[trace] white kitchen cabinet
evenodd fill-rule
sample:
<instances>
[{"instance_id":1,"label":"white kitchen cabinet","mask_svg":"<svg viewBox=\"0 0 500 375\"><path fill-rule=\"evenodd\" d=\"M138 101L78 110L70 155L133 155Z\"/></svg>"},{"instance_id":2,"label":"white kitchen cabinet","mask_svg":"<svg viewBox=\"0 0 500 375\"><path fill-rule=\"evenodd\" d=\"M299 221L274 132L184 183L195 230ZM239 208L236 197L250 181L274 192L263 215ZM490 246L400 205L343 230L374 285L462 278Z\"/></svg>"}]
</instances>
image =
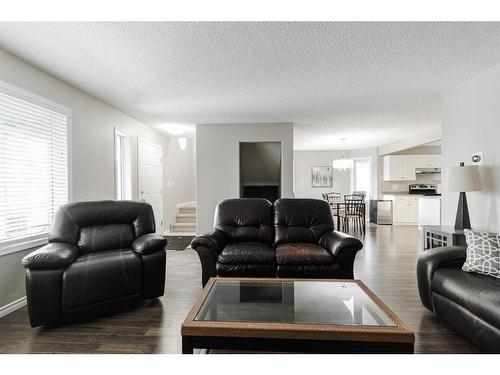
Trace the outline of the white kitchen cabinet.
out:
<instances>
[{"instance_id":1,"label":"white kitchen cabinet","mask_svg":"<svg viewBox=\"0 0 500 375\"><path fill-rule=\"evenodd\" d=\"M412 181L416 180L416 166L416 162L415 155L385 155L384 158L384 181Z\"/></svg>"},{"instance_id":2,"label":"white kitchen cabinet","mask_svg":"<svg viewBox=\"0 0 500 375\"><path fill-rule=\"evenodd\" d=\"M419 208L418 197L411 196L409 197L408 206L408 222L411 223L418 223L419 217Z\"/></svg>"},{"instance_id":3,"label":"white kitchen cabinet","mask_svg":"<svg viewBox=\"0 0 500 375\"><path fill-rule=\"evenodd\" d=\"M409 211L408 204L405 202L394 202L393 211L393 222L396 223L407 222L409 217Z\"/></svg>"},{"instance_id":4,"label":"white kitchen cabinet","mask_svg":"<svg viewBox=\"0 0 500 375\"><path fill-rule=\"evenodd\" d=\"M395 224L414 224L418 223L419 217L419 210L418 197L409 195L395 195L394 199L393 210L393 220Z\"/></svg>"},{"instance_id":5,"label":"white kitchen cabinet","mask_svg":"<svg viewBox=\"0 0 500 375\"><path fill-rule=\"evenodd\" d=\"M441 155L437 154L433 155L415 155L415 164L416 168L441 168Z\"/></svg>"}]
</instances>

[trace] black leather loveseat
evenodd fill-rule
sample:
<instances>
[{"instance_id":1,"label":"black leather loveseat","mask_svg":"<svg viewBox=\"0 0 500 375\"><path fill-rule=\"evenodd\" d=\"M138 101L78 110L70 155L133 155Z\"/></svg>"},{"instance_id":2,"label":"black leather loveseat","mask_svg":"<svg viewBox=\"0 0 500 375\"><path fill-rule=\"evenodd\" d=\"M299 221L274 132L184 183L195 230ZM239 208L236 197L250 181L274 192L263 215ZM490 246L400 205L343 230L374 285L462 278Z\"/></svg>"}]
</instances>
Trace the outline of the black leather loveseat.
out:
<instances>
[{"instance_id":1,"label":"black leather loveseat","mask_svg":"<svg viewBox=\"0 0 500 375\"><path fill-rule=\"evenodd\" d=\"M142 300L161 296L164 292L166 257L165 247L167 242L164 238L155 234L155 223L152 207L148 204L129 201L96 201L90 202L70 203L62 206L56 215L49 236L49 244L27 255L22 262L26 270L26 289L29 315L31 326L50 325L88 318L134 304Z\"/></svg>"},{"instance_id":2,"label":"black leather loveseat","mask_svg":"<svg viewBox=\"0 0 500 375\"><path fill-rule=\"evenodd\" d=\"M417 266L417 276L419 293L423 305L435 313L436 317L445 324L459 333L478 347L481 351L500 353L500 279L485 275L463 271L461 268L466 259L466 247L450 247L429 249L419 256Z\"/></svg>"},{"instance_id":3,"label":"black leather loveseat","mask_svg":"<svg viewBox=\"0 0 500 375\"><path fill-rule=\"evenodd\" d=\"M353 278L353 265L356 254L363 246L359 240L351 236L334 230L332 214L327 202L314 199L279 199L273 204L266 199L254 198L224 200L217 205L215 216L215 227L212 232L195 238L191 245L199 255L202 267L202 284L205 285L210 277L216 276L235 277L279 277L302 278Z\"/></svg>"}]
</instances>

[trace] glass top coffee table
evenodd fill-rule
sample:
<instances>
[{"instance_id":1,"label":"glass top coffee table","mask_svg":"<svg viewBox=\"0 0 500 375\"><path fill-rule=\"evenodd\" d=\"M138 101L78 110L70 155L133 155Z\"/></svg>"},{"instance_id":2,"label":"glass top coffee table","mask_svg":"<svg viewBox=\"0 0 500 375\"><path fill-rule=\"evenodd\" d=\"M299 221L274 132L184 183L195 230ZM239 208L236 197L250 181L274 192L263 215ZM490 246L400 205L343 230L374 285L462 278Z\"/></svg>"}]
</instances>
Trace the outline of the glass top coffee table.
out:
<instances>
[{"instance_id":1,"label":"glass top coffee table","mask_svg":"<svg viewBox=\"0 0 500 375\"><path fill-rule=\"evenodd\" d=\"M245 350L291 352L343 353L413 353L414 335L383 302L359 280L260 279L240 278L212 278L207 284L182 326L183 353L193 353L194 348L203 349Z\"/></svg>"}]
</instances>

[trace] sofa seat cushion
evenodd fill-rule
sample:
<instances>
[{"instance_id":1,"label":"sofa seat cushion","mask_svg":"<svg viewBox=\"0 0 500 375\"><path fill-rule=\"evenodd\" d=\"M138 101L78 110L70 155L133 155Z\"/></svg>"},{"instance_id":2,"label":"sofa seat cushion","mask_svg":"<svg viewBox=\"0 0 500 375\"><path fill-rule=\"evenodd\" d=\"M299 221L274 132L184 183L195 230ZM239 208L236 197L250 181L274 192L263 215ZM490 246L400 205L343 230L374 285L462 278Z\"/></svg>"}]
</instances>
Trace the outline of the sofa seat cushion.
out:
<instances>
[{"instance_id":1,"label":"sofa seat cushion","mask_svg":"<svg viewBox=\"0 0 500 375\"><path fill-rule=\"evenodd\" d=\"M277 276L283 278L333 278L337 277L337 273L340 267L337 263L332 264L328 264L318 265L311 264L297 265L277 265Z\"/></svg>"},{"instance_id":2,"label":"sofa seat cushion","mask_svg":"<svg viewBox=\"0 0 500 375\"><path fill-rule=\"evenodd\" d=\"M64 310L68 310L105 301L141 293L143 281L142 261L138 255L130 249L113 250L89 253L80 257L67 268L63 275L63 306Z\"/></svg>"},{"instance_id":3,"label":"sofa seat cushion","mask_svg":"<svg viewBox=\"0 0 500 375\"><path fill-rule=\"evenodd\" d=\"M227 244L218 257L218 263L239 265L243 264L264 265L276 265L276 258L274 248L266 244L257 242L236 242Z\"/></svg>"},{"instance_id":4,"label":"sofa seat cushion","mask_svg":"<svg viewBox=\"0 0 500 375\"><path fill-rule=\"evenodd\" d=\"M230 264L217 262L216 267L216 272L217 276L226 277L276 277L276 264Z\"/></svg>"},{"instance_id":5,"label":"sofa seat cushion","mask_svg":"<svg viewBox=\"0 0 500 375\"><path fill-rule=\"evenodd\" d=\"M278 265L320 265L333 264L335 260L335 257L322 247L316 244L306 243L287 243L283 244L276 245L276 257Z\"/></svg>"},{"instance_id":6,"label":"sofa seat cushion","mask_svg":"<svg viewBox=\"0 0 500 375\"><path fill-rule=\"evenodd\" d=\"M500 327L500 279L484 275L465 272L460 269L454 268L440 268L434 274L432 285L432 290L464 307L473 314L496 327Z\"/></svg>"}]
</instances>

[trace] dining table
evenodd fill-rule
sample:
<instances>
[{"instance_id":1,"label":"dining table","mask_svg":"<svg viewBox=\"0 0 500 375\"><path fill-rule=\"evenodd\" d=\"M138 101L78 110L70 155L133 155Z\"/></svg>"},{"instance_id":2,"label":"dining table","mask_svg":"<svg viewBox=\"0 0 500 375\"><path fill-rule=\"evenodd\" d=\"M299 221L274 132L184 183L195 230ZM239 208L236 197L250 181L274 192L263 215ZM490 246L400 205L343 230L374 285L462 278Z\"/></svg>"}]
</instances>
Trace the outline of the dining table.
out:
<instances>
[{"instance_id":1,"label":"dining table","mask_svg":"<svg viewBox=\"0 0 500 375\"><path fill-rule=\"evenodd\" d=\"M340 217L339 213L342 207L343 207L348 203L348 201L344 200L337 200L329 199L328 201L331 207L333 212L336 217L337 229L338 231L340 228ZM351 201L353 200L349 201L350 202L362 203L362 210L363 216L362 221L363 229L363 233L365 232L366 226L365 218L366 216L366 202L364 201Z\"/></svg>"}]
</instances>

